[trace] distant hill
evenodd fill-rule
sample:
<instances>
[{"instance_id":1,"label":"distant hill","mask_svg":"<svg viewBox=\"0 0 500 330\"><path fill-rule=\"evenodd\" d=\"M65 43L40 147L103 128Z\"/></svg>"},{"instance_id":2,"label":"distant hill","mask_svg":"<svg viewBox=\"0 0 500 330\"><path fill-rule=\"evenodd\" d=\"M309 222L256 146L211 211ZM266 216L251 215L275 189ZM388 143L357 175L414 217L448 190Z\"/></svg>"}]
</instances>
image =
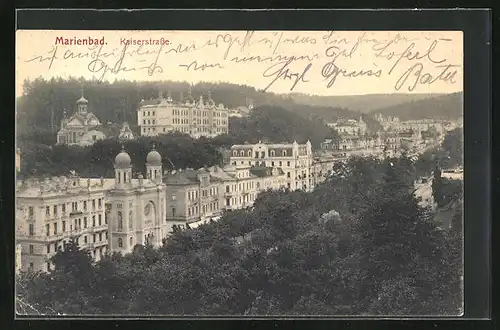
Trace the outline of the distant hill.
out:
<instances>
[{"instance_id":1,"label":"distant hill","mask_svg":"<svg viewBox=\"0 0 500 330\"><path fill-rule=\"evenodd\" d=\"M463 113L463 92L448 94L421 100L413 101L407 102L409 103L400 104L372 111L373 114L378 113L388 116L396 116L403 120L409 120L426 118L447 119L458 119Z\"/></svg>"},{"instance_id":2,"label":"distant hill","mask_svg":"<svg viewBox=\"0 0 500 330\"><path fill-rule=\"evenodd\" d=\"M358 95L336 96L322 96L294 93L289 95L289 97L294 103L305 104L313 106L327 107L342 108L346 108L352 111L367 113L377 109L389 107L410 102L422 100L442 95L444 94L376 94Z\"/></svg>"}]
</instances>

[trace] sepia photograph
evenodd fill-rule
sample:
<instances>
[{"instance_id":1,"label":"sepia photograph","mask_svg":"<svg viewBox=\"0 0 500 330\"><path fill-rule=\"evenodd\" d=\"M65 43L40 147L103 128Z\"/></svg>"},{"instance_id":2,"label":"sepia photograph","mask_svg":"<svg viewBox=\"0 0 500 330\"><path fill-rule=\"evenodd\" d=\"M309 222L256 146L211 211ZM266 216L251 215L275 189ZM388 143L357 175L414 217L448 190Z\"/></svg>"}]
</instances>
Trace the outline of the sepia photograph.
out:
<instances>
[{"instance_id":1,"label":"sepia photograph","mask_svg":"<svg viewBox=\"0 0 500 330\"><path fill-rule=\"evenodd\" d=\"M463 33L459 31L377 31L55 30L16 30L15 317L145 317L360 316L377 317L460 316L464 314L463 137Z\"/></svg>"}]
</instances>

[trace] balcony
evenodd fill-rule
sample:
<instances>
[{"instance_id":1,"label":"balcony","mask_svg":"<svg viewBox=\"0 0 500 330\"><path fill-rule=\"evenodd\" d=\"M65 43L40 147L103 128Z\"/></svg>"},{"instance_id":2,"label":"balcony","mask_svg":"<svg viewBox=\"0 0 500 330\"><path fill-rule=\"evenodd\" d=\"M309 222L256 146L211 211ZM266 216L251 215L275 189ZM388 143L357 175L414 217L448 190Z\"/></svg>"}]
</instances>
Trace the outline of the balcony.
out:
<instances>
[{"instance_id":1,"label":"balcony","mask_svg":"<svg viewBox=\"0 0 500 330\"><path fill-rule=\"evenodd\" d=\"M69 214L70 217L79 216L83 215L83 212L78 210L74 210L76 211L71 211Z\"/></svg>"}]
</instances>

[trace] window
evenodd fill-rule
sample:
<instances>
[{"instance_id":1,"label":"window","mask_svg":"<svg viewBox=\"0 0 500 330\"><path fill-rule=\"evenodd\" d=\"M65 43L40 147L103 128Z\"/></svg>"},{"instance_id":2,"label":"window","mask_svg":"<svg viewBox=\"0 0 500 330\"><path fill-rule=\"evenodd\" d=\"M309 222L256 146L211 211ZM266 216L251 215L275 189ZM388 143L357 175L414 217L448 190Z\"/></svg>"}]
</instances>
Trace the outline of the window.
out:
<instances>
[{"instance_id":1,"label":"window","mask_svg":"<svg viewBox=\"0 0 500 330\"><path fill-rule=\"evenodd\" d=\"M272 158L273 157L275 156L275 150L271 150L270 154Z\"/></svg>"},{"instance_id":2,"label":"window","mask_svg":"<svg viewBox=\"0 0 500 330\"><path fill-rule=\"evenodd\" d=\"M130 246L132 247L133 245L133 239L131 236L129 239Z\"/></svg>"},{"instance_id":3,"label":"window","mask_svg":"<svg viewBox=\"0 0 500 330\"><path fill-rule=\"evenodd\" d=\"M64 204L62 204L62 213L64 214L66 211L66 205Z\"/></svg>"},{"instance_id":4,"label":"window","mask_svg":"<svg viewBox=\"0 0 500 330\"><path fill-rule=\"evenodd\" d=\"M84 236L84 243L87 244L88 240L87 236Z\"/></svg>"},{"instance_id":5,"label":"window","mask_svg":"<svg viewBox=\"0 0 500 330\"><path fill-rule=\"evenodd\" d=\"M57 223L58 222L54 223L54 235L57 235Z\"/></svg>"},{"instance_id":6,"label":"window","mask_svg":"<svg viewBox=\"0 0 500 330\"><path fill-rule=\"evenodd\" d=\"M100 213L98 216L98 225L101 226L102 224L102 216Z\"/></svg>"},{"instance_id":7,"label":"window","mask_svg":"<svg viewBox=\"0 0 500 330\"><path fill-rule=\"evenodd\" d=\"M95 209L96 205L95 200L94 198L92 201L92 208Z\"/></svg>"},{"instance_id":8,"label":"window","mask_svg":"<svg viewBox=\"0 0 500 330\"><path fill-rule=\"evenodd\" d=\"M123 243L122 238L118 238L118 247L121 248L123 247Z\"/></svg>"},{"instance_id":9,"label":"window","mask_svg":"<svg viewBox=\"0 0 500 330\"><path fill-rule=\"evenodd\" d=\"M287 166L290 167L291 165L290 161L287 161Z\"/></svg>"},{"instance_id":10,"label":"window","mask_svg":"<svg viewBox=\"0 0 500 330\"><path fill-rule=\"evenodd\" d=\"M34 265L33 262L30 262L29 265L29 269L32 270L34 269Z\"/></svg>"},{"instance_id":11,"label":"window","mask_svg":"<svg viewBox=\"0 0 500 330\"><path fill-rule=\"evenodd\" d=\"M50 207L48 206L46 206L46 216L50 216Z\"/></svg>"},{"instance_id":12,"label":"window","mask_svg":"<svg viewBox=\"0 0 500 330\"><path fill-rule=\"evenodd\" d=\"M49 243L46 247L47 249L47 253L50 253L50 245Z\"/></svg>"},{"instance_id":13,"label":"window","mask_svg":"<svg viewBox=\"0 0 500 330\"><path fill-rule=\"evenodd\" d=\"M282 167L282 161L280 161L279 164L280 167Z\"/></svg>"},{"instance_id":14,"label":"window","mask_svg":"<svg viewBox=\"0 0 500 330\"><path fill-rule=\"evenodd\" d=\"M33 207L30 206L29 209L29 215L31 218L34 214L34 210Z\"/></svg>"},{"instance_id":15,"label":"window","mask_svg":"<svg viewBox=\"0 0 500 330\"><path fill-rule=\"evenodd\" d=\"M62 221L62 231L65 232L66 230L66 221Z\"/></svg>"},{"instance_id":16,"label":"window","mask_svg":"<svg viewBox=\"0 0 500 330\"><path fill-rule=\"evenodd\" d=\"M34 246L30 244L29 247L29 254L34 254Z\"/></svg>"},{"instance_id":17,"label":"window","mask_svg":"<svg viewBox=\"0 0 500 330\"><path fill-rule=\"evenodd\" d=\"M287 178L290 178L291 177L290 172L287 172Z\"/></svg>"},{"instance_id":18,"label":"window","mask_svg":"<svg viewBox=\"0 0 500 330\"><path fill-rule=\"evenodd\" d=\"M50 236L50 224L46 224L46 236Z\"/></svg>"},{"instance_id":19,"label":"window","mask_svg":"<svg viewBox=\"0 0 500 330\"><path fill-rule=\"evenodd\" d=\"M57 209L57 205L55 205L54 204L53 209L54 216L57 216L58 210Z\"/></svg>"},{"instance_id":20,"label":"window","mask_svg":"<svg viewBox=\"0 0 500 330\"><path fill-rule=\"evenodd\" d=\"M47 262L46 267L47 267L47 271L48 271L52 270L50 268L50 264L51 263Z\"/></svg>"},{"instance_id":21,"label":"window","mask_svg":"<svg viewBox=\"0 0 500 330\"><path fill-rule=\"evenodd\" d=\"M92 217L92 227L95 227L96 225L95 215L93 216Z\"/></svg>"},{"instance_id":22,"label":"window","mask_svg":"<svg viewBox=\"0 0 500 330\"><path fill-rule=\"evenodd\" d=\"M29 236L33 236L34 234L34 226L33 224L29 224Z\"/></svg>"},{"instance_id":23,"label":"window","mask_svg":"<svg viewBox=\"0 0 500 330\"><path fill-rule=\"evenodd\" d=\"M84 217L84 228L87 228L87 217Z\"/></svg>"},{"instance_id":24,"label":"window","mask_svg":"<svg viewBox=\"0 0 500 330\"><path fill-rule=\"evenodd\" d=\"M102 241L102 233L103 232L99 233L99 241Z\"/></svg>"},{"instance_id":25,"label":"window","mask_svg":"<svg viewBox=\"0 0 500 330\"><path fill-rule=\"evenodd\" d=\"M172 210L172 217L175 217L176 215L176 208L172 207L171 212Z\"/></svg>"},{"instance_id":26,"label":"window","mask_svg":"<svg viewBox=\"0 0 500 330\"><path fill-rule=\"evenodd\" d=\"M96 234L93 234L93 243L97 242L96 241Z\"/></svg>"},{"instance_id":27,"label":"window","mask_svg":"<svg viewBox=\"0 0 500 330\"><path fill-rule=\"evenodd\" d=\"M102 206L102 201L100 197L98 200L98 207L101 208Z\"/></svg>"},{"instance_id":28,"label":"window","mask_svg":"<svg viewBox=\"0 0 500 330\"><path fill-rule=\"evenodd\" d=\"M287 151L285 150L282 151L282 156L287 156Z\"/></svg>"},{"instance_id":29,"label":"window","mask_svg":"<svg viewBox=\"0 0 500 330\"><path fill-rule=\"evenodd\" d=\"M120 211L117 212L118 220L118 231L122 231L123 229L123 221L122 212Z\"/></svg>"}]
</instances>

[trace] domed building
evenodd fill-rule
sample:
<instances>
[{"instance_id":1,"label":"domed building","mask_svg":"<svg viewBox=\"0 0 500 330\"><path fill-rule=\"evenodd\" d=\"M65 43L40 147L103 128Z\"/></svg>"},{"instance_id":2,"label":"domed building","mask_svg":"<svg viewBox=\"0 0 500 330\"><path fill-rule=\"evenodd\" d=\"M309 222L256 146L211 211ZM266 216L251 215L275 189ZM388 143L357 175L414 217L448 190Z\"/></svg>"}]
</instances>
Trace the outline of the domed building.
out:
<instances>
[{"instance_id":1,"label":"domed building","mask_svg":"<svg viewBox=\"0 0 500 330\"><path fill-rule=\"evenodd\" d=\"M165 186L162 181L162 158L159 152L153 147L146 158L146 177L139 173L136 178L133 177L131 156L123 148L114 159L115 179L114 187L107 193L106 216L108 220L109 240L108 244L110 251L124 254L132 252L135 245L139 244L143 245L150 244L158 247L173 228L166 220L166 213Z\"/></svg>"},{"instance_id":2,"label":"domed building","mask_svg":"<svg viewBox=\"0 0 500 330\"><path fill-rule=\"evenodd\" d=\"M84 146L91 145L96 142L94 141L105 139L106 135L99 130L101 124L96 115L88 111L88 100L84 97L82 88L81 93L81 97L76 101L77 109L75 113L70 117L66 119L66 113L64 113L61 123L61 127L57 135L57 144L78 145Z\"/></svg>"}]
</instances>

